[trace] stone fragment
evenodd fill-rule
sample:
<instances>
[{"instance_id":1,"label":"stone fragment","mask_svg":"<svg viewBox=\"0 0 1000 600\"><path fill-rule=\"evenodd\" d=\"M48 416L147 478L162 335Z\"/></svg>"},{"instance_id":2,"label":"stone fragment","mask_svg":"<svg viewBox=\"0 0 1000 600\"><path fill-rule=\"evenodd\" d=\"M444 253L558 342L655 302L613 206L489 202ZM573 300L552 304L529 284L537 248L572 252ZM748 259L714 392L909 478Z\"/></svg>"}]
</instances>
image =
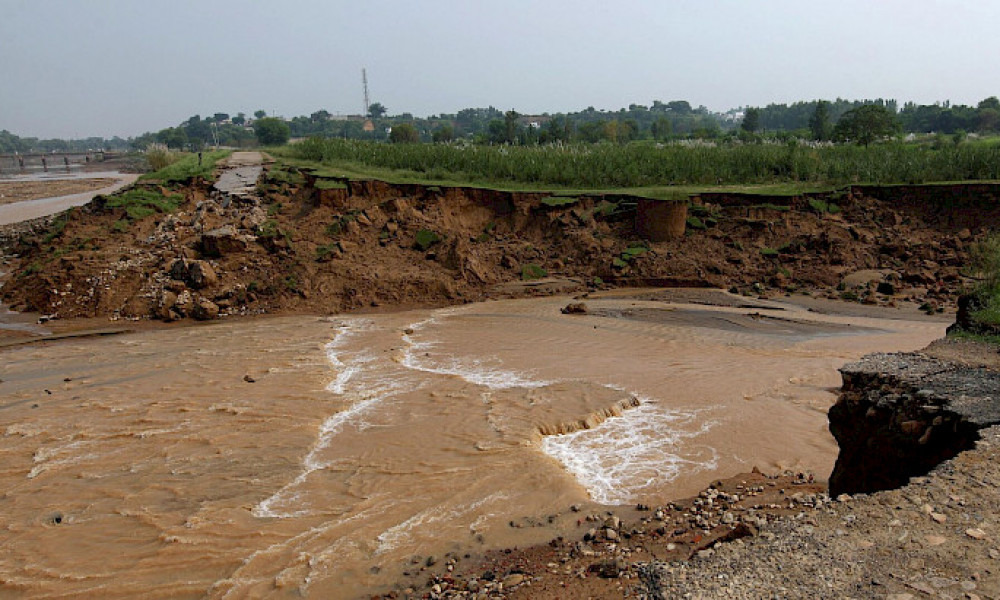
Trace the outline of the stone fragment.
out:
<instances>
[{"instance_id":1,"label":"stone fragment","mask_svg":"<svg viewBox=\"0 0 1000 600\"><path fill-rule=\"evenodd\" d=\"M216 273L209 263L205 261L198 260L191 262L188 266L188 280L194 289L201 289L212 286L218 282L218 277Z\"/></svg>"},{"instance_id":2,"label":"stone fragment","mask_svg":"<svg viewBox=\"0 0 1000 600\"><path fill-rule=\"evenodd\" d=\"M205 298L201 298L195 305L192 311L192 315L195 319L202 320L210 320L218 317L220 310L218 306L213 302Z\"/></svg>"},{"instance_id":3,"label":"stone fragment","mask_svg":"<svg viewBox=\"0 0 1000 600\"><path fill-rule=\"evenodd\" d=\"M976 540L982 540L986 538L986 533L982 529L976 528L970 528L965 530L965 534L969 537Z\"/></svg>"},{"instance_id":4,"label":"stone fragment","mask_svg":"<svg viewBox=\"0 0 1000 600\"><path fill-rule=\"evenodd\" d=\"M216 257L220 257L227 254L242 252L246 250L246 242L238 236L236 229L231 225L227 225L210 231L203 234L200 241L201 251L207 256Z\"/></svg>"}]
</instances>

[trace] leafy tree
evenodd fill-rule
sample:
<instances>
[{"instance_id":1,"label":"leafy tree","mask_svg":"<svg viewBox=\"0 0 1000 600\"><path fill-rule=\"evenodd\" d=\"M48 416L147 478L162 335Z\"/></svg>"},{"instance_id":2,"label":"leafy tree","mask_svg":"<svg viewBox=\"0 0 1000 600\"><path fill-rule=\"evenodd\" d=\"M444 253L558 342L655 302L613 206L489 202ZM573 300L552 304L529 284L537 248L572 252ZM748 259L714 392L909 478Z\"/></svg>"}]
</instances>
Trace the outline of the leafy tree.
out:
<instances>
[{"instance_id":1,"label":"leafy tree","mask_svg":"<svg viewBox=\"0 0 1000 600\"><path fill-rule=\"evenodd\" d=\"M672 126L670 121L668 118L661 116L654 121L651 126L650 129L652 136L655 140L664 140L668 138L672 131Z\"/></svg>"},{"instance_id":2,"label":"leafy tree","mask_svg":"<svg viewBox=\"0 0 1000 600\"><path fill-rule=\"evenodd\" d=\"M157 133L157 141L166 145L172 149L182 149L189 142L186 130L181 127L163 129Z\"/></svg>"},{"instance_id":3,"label":"leafy tree","mask_svg":"<svg viewBox=\"0 0 1000 600\"><path fill-rule=\"evenodd\" d=\"M837 123L834 134L838 140L850 141L867 146L877 139L891 135L902 129L895 114L883 106L875 104L867 104L851 110L844 114Z\"/></svg>"},{"instance_id":4,"label":"leafy tree","mask_svg":"<svg viewBox=\"0 0 1000 600\"><path fill-rule=\"evenodd\" d=\"M741 129L749 133L753 133L758 130L760 123L760 109L753 107L747 108L741 125Z\"/></svg>"},{"instance_id":5,"label":"leafy tree","mask_svg":"<svg viewBox=\"0 0 1000 600\"><path fill-rule=\"evenodd\" d=\"M668 111L684 115L688 114L692 112L692 108L689 102L685 101L672 101L665 104Z\"/></svg>"},{"instance_id":6,"label":"leafy tree","mask_svg":"<svg viewBox=\"0 0 1000 600\"><path fill-rule=\"evenodd\" d=\"M245 124L246 120L244 113L240 112L235 116L231 120L232 124L241 126Z\"/></svg>"},{"instance_id":7,"label":"leafy tree","mask_svg":"<svg viewBox=\"0 0 1000 600\"><path fill-rule=\"evenodd\" d=\"M445 124L436 129L432 135L433 142L449 142L453 140L454 136L454 131L452 125Z\"/></svg>"},{"instance_id":8,"label":"leafy tree","mask_svg":"<svg viewBox=\"0 0 1000 600\"><path fill-rule=\"evenodd\" d=\"M504 114L504 134L506 143L513 143L516 141L518 132L518 119L520 115L515 110L510 110Z\"/></svg>"},{"instance_id":9,"label":"leafy tree","mask_svg":"<svg viewBox=\"0 0 1000 600\"><path fill-rule=\"evenodd\" d=\"M222 123L230 118L229 114L220 112L213 115L213 120L217 123Z\"/></svg>"},{"instance_id":10,"label":"leafy tree","mask_svg":"<svg viewBox=\"0 0 1000 600\"><path fill-rule=\"evenodd\" d=\"M266 111L262 110L258 110L254 112L254 118L260 120L258 119L262 119L266 117Z\"/></svg>"},{"instance_id":11,"label":"leafy tree","mask_svg":"<svg viewBox=\"0 0 1000 600\"><path fill-rule=\"evenodd\" d=\"M370 104L368 108L368 116L373 119L380 119L388 112L385 106L379 102L375 102Z\"/></svg>"},{"instance_id":12,"label":"leafy tree","mask_svg":"<svg viewBox=\"0 0 1000 600\"><path fill-rule=\"evenodd\" d=\"M390 141L394 143L419 143L419 133L412 123L400 123L392 127L390 133Z\"/></svg>"},{"instance_id":13,"label":"leafy tree","mask_svg":"<svg viewBox=\"0 0 1000 600\"><path fill-rule=\"evenodd\" d=\"M829 103L820 99L816 104L814 111L809 121L809 127L814 140L825 140L829 138L831 129L829 111Z\"/></svg>"},{"instance_id":14,"label":"leafy tree","mask_svg":"<svg viewBox=\"0 0 1000 600\"><path fill-rule=\"evenodd\" d=\"M1000 100L996 96L992 96L979 102L977 109L979 110L990 109L1000 111Z\"/></svg>"},{"instance_id":15,"label":"leafy tree","mask_svg":"<svg viewBox=\"0 0 1000 600\"><path fill-rule=\"evenodd\" d=\"M330 119L332 115L324 109L315 112L310 115L310 120L314 122L323 121Z\"/></svg>"},{"instance_id":16,"label":"leafy tree","mask_svg":"<svg viewBox=\"0 0 1000 600\"><path fill-rule=\"evenodd\" d=\"M1000 111L992 108L985 108L977 110L977 127L978 131L988 132L997 131L1000 127Z\"/></svg>"},{"instance_id":17,"label":"leafy tree","mask_svg":"<svg viewBox=\"0 0 1000 600\"><path fill-rule=\"evenodd\" d=\"M272 117L265 117L257 120L254 124L254 129L258 140L261 145L279 145L287 143L290 135L290 129L289 125L280 119Z\"/></svg>"}]
</instances>

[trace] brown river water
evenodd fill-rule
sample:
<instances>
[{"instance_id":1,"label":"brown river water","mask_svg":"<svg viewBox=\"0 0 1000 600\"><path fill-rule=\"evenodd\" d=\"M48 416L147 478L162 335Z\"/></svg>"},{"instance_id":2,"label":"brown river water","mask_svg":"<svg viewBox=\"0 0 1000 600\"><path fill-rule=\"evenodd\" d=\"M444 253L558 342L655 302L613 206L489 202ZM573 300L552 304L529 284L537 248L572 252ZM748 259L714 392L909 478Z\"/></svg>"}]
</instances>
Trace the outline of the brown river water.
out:
<instances>
[{"instance_id":1,"label":"brown river water","mask_svg":"<svg viewBox=\"0 0 1000 600\"><path fill-rule=\"evenodd\" d=\"M824 416L839 384L838 366L873 350L916 350L944 333L942 322L821 315L790 306L769 311L591 298L589 315L561 315L567 297L491 302L441 309L374 315L258 319L0 349L0 598L155 598L360 597L395 581L410 557L548 541L552 530L510 528L511 518L565 512L571 503L653 503L689 495L715 478L751 470L804 469L826 478L837 453Z\"/></svg>"}]
</instances>

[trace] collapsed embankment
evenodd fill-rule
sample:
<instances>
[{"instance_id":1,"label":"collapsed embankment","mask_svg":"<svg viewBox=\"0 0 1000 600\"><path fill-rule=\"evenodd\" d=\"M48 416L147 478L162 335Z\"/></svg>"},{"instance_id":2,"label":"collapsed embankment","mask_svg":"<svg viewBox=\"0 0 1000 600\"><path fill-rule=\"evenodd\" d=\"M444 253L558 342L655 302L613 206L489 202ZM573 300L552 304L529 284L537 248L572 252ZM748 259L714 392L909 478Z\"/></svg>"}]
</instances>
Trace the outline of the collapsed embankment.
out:
<instances>
[{"instance_id":1,"label":"collapsed embankment","mask_svg":"<svg viewBox=\"0 0 1000 600\"><path fill-rule=\"evenodd\" d=\"M939 464L963 451L973 448L981 429L1000 424L1000 373L983 368L963 365L919 353L871 354L842 368L843 385L839 399L829 412L830 428L841 449L830 482L831 494L869 492L900 487L915 476L924 475Z\"/></svg>"},{"instance_id":2,"label":"collapsed embankment","mask_svg":"<svg viewBox=\"0 0 1000 600\"><path fill-rule=\"evenodd\" d=\"M261 179L256 197L229 197L199 179L177 188L148 183L136 189L180 200L137 212L105 196L56 218L45 231L23 231L10 250L17 258L1 296L11 307L64 317L161 318L166 320L299 311L335 312L381 305L445 304L486 298L501 285L553 277L568 279L579 288L607 284L699 285L734 288L744 292L818 290L827 296L884 304L903 297L925 303L928 310L951 304L963 281L960 271L970 243L1000 217L995 186L936 186L924 188L914 201L910 188L852 188L835 194L771 197L731 194L702 194L683 204L610 194L561 197L552 194L325 179L275 166ZM947 203L936 205L936 194L946 194Z\"/></svg>"}]
</instances>

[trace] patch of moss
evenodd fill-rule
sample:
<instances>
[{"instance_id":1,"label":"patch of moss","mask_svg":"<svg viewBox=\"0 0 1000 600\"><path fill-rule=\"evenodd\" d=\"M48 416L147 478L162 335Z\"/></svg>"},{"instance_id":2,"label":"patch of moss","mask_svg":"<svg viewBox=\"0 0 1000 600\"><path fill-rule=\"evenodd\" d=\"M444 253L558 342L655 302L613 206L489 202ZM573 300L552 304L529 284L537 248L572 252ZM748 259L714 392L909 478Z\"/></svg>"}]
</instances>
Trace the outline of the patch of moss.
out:
<instances>
[{"instance_id":1,"label":"patch of moss","mask_svg":"<svg viewBox=\"0 0 1000 600\"><path fill-rule=\"evenodd\" d=\"M532 263L522 265L521 276L522 280L526 281L538 279L545 277L548 275L547 271L539 265Z\"/></svg>"},{"instance_id":2,"label":"patch of moss","mask_svg":"<svg viewBox=\"0 0 1000 600\"><path fill-rule=\"evenodd\" d=\"M440 235L433 231L428 229L421 229L416 234L414 243L415 247L423 251L427 250L432 246L443 240Z\"/></svg>"},{"instance_id":3,"label":"patch of moss","mask_svg":"<svg viewBox=\"0 0 1000 600\"><path fill-rule=\"evenodd\" d=\"M150 189L135 188L107 198L105 204L109 208L123 208L129 219L139 220L156 213L170 213L176 211L183 200L183 196L179 194L173 194L169 196L165 196L158 191Z\"/></svg>"},{"instance_id":4,"label":"patch of moss","mask_svg":"<svg viewBox=\"0 0 1000 600\"><path fill-rule=\"evenodd\" d=\"M550 196L541 199L540 203L545 206L550 207L561 207L576 204L580 199L576 197L570 197Z\"/></svg>"},{"instance_id":5,"label":"patch of moss","mask_svg":"<svg viewBox=\"0 0 1000 600\"><path fill-rule=\"evenodd\" d=\"M336 180L324 179L318 179L315 185L316 189L323 190L340 189L347 190L347 185L341 181Z\"/></svg>"},{"instance_id":6,"label":"patch of moss","mask_svg":"<svg viewBox=\"0 0 1000 600\"><path fill-rule=\"evenodd\" d=\"M687 227L691 229L703 230L706 229L705 223L697 216L692 215L687 217L686 223Z\"/></svg>"}]
</instances>

